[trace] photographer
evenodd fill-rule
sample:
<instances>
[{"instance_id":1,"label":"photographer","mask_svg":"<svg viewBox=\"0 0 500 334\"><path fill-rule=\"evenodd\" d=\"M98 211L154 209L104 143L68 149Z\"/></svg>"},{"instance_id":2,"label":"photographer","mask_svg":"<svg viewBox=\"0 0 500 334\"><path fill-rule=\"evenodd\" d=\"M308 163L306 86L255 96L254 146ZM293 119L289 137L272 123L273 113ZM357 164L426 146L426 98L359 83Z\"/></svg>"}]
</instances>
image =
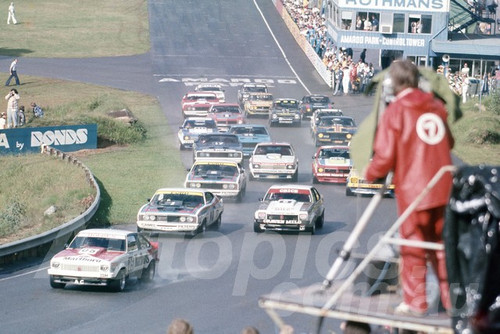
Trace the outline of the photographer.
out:
<instances>
[{"instance_id":1,"label":"photographer","mask_svg":"<svg viewBox=\"0 0 500 334\"><path fill-rule=\"evenodd\" d=\"M11 91L4 97L7 101L7 128L13 128L17 127L17 122L18 102L20 98L20 97L16 89L11 89Z\"/></svg>"}]
</instances>

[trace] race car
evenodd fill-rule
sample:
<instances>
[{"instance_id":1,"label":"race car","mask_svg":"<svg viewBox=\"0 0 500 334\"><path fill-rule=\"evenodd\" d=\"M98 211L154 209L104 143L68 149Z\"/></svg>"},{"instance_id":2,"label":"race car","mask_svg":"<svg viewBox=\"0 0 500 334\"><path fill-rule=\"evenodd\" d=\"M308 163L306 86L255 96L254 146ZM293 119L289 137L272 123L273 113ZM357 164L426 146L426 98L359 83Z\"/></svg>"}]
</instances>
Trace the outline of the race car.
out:
<instances>
[{"instance_id":1,"label":"race car","mask_svg":"<svg viewBox=\"0 0 500 334\"><path fill-rule=\"evenodd\" d=\"M299 162L294 149L290 143L282 142L265 142L263 143L257 144L249 160L250 175L250 179L263 179L267 178L276 179L290 179L293 181L297 181L298 177L298 166Z\"/></svg>"},{"instance_id":2,"label":"race car","mask_svg":"<svg viewBox=\"0 0 500 334\"><path fill-rule=\"evenodd\" d=\"M212 105L220 102L215 93L211 92L189 92L184 95L182 99L181 106L183 117L191 117L195 116L202 117L206 117L209 109Z\"/></svg>"},{"instance_id":3,"label":"race car","mask_svg":"<svg viewBox=\"0 0 500 334\"><path fill-rule=\"evenodd\" d=\"M128 278L135 277L146 283L153 280L156 269L156 264L159 260L158 243L150 241L143 235L131 231L115 229L87 229L79 232L65 249L52 257L48 271L51 288L60 289L69 284L76 285L107 286L115 291L124 291Z\"/></svg>"},{"instance_id":4,"label":"race car","mask_svg":"<svg viewBox=\"0 0 500 334\"><path fill-rule=\"evenodd\" d=\"M216 104L212 105L208 112L208 117L212 119L216 122L218 130L221 132L227 132L232 125L245 123L244 115L238 104L233 104L225 103L223 104Z\"/></svg>"},{"instance_id":5,"label":"race car","mask_svg":"<svg viewBox=\"0 0 500 334\"><path fill-rule=\"evenodd\" d=\"M274 185L269 188L254 215L254 232L258 233L269 230L276 231L291 231L315 233L317 228L322 228L324 223L324 215L325 211L323 198L315 187L307 185Z\"/></svg>"},{"instance_id":6,"label":"race car","mask_svg":"<svg viewBox=\"0 0 500 334\"><path fill-rule=\"evenodd\" d=\"M334 145L348 145L356 131L357 127L352 117L344 116L323 116L320 120L316 128L316 132L314 134L314 142L317 147L327 144Z\"/></svg>"},{"instance_id":7,"label":"race car","mask_svg":"<svg viewBox=\"0 0 500 334\"><path fill-rule=\"evenodd\" d=\"M307 95L302 98L300 102L300 111L303 119L310 118L315 110L319 109L332 108L333 103L328 96L319 94L310 94L312 95Z\"/></svg>"},{"instance_id":8,"label":"race car","mask_svg":"<svg viewBox=\"0 0 500 334\"><path fill-rule=\"evenodd\" d=\"M238 137L242 145L242 149L244 156L251 156L255 147L258 143L267 142L271 141L271 137L268 130L265 125L253 124L244 124L240 125L234 125L229 129L229 133L236 134Z\"/></svg>"},{"instance_id":9,"label":"race car","mask_svg":"<svg viewBox=\"0 0 500 334\"><path fill-rule=\"evenodd\" d=\"M242 163L243 157L242 146L237 135L228 133L215 133L211 134L201 134L194 143L193 150L193 162L202 160L217 161L225 161L229 160L238 163Z\"/></svg>"},{"instance_id":10,"label":"race car","mask_svg":"<svg viewBox=\"0 0 500 334\"><path fill-rule=\"evenodd\" d=\"M348 175L352 167L352 164L349 153L349 147L345 146L321 146L314 155L312 165L313 183L329 182L330 183L346 183Z\"/></svg>"},{"instance_id":11,"label":"race car","mask_svg":"<svg viewBox=\"0 0 500 334\"><path fill-rule=\"evenodd\" d=\"M269 113L269 123L271 127L282 124L298 126L301 127L301 114L299 108L299 101L295 99L285 98L282 98L274 100Z\"/></svg>"},{"instance_id":12,"label":"race car","mask_svg":"<svg viewBox=\"0 0 500 334\"><path fill-rule=\"evenodd\" d=\"M220 103L224 103L225 101L225 94L224 90L220 84L214 83L199 83L195 88L195 92L210 92L215 93L216 96Z\"/></svg>"},{"instance_id":13,"label":"race car","mask_svg":"<svg viewBox=\"0 0 500 334\"><path fill-rule=\"evenodd\" d=\"M269 111L271 107L273 100L273 95L270 93L250 93L247 99L244 104L244 112L247 117L256 116L262 116L269 117Z\"/></svg>"},{"instance_id":14,"label":"race car","mask_svg":"<svg viewBox=\"0 0 500 334\"><path fill-rule=\"evenodd\" d=\"M181 150L188 148L192 148L194 142L200 134L210 133L214 133L218 131L215 121L209 118L195 117L190 117L185 119L182 126L180 127L177 135L180 149Z\"/></svg>"},{"instance_id":15,"label":"race car","mask_svg":"<svg viewBox=\"0 0 500 334\"><path fill-rule=\"evenodd\" d=\"M185 188L197 189L201 188L209 190L215 194L224 198L229 197L241 201L245 193L247 180L245 169L240 164L230 161L198 161L194 163L186 177L184 184Z\"/></svg>"},{"instance_id":16,"label":"race car","mask_svg":"<svg viewBox=\"0 0 500 334\"><path fill-rule=\"evenodd\" d=\"M342 110L340 109L316 109L313 113L310 119L310 132L313 137L317 130L317 125L318 125L321 118L325 116L344 116Z\"/></svg>"},{"instance_id":17,"label":"race car","mask_svg":"<svg viewBox=\"0 0 500 334\"><path fill-rule=\"evenodd\" d=\"M268 93L268 86L265 84L248 83L244 83L240 88L237 95L239 105L244 107L244 104L248 98L251 92L252 93Z\"/></svg>"},{"instance_id":18,"label":"race car","mask_svg":"<svg viewBox=\"0 0 500 334\"><path fill-rule=\"evenodd\" d=\"M353 196L357 194L364 195L373 195L380 191L384 184L380 182L372 182L366 181L359 171L354 168L352 168L347 178L346 189L346 196ZM395 187L394 184L390 184L385 191L383 195L390 197L394 197L394 191Z\"/></svg>"},{"instance_id":19,"label":"race car","mask_svg":"<svg viewBox=\"0 0 500 334\"><path fill-rule=\"evenodd\" d=\"M177 232L186 233L193 236L202 233L209 227L220 228L222 216L224 210L223 199L207 190L201 189L171 188L162 188L157 190L151 199L139 209L136 222L138 232L143 232L147 233L156 232Z\"/></svg>"}]
</instances>

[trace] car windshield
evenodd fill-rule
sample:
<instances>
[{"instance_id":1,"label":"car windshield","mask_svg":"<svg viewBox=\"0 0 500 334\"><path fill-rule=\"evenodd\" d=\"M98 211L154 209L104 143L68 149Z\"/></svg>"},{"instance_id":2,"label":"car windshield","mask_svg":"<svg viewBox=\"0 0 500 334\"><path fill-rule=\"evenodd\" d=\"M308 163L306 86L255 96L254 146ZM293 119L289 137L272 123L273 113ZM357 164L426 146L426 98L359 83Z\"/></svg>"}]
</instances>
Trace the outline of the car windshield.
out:
<instances>
[{"instance_id":1,"label":"car windshield","mask_svg":"<svg viewBox=\"0 0 500 334\"><path fill-rule=\"evenodd\" d=\"M106 249L109 251L125 251L125 239L114 239L99 237L89 237L77 236L71 243L68 248L70 249L89 248L97 247Z\"/></svg>"},{"instance_id":2,"label":"car windshield","mask_svg":"<svg viewBox=\"0 0 500 334\"><path fill-rule=\"evenodd\" d=\"M279 154L283 156L290 156L292 155L292 151L290 147L289 146L281 145L274 145L276 146L268 145L263 145L256 148L255 154L258 155L275 154Z\"/></svg>"},{"instance_id":3,"label":"car windshield","mask_svg":"<svg viewBox=\"0 0 500 334\"><path fill-rule=\"evenodd\" d=\"M216 123L212 120L201 121L195 120L186 120L184 123L183 127L187 129L198 128L216 128Z\"/></svg>"},{"instance_id":4,"label":"car windshield","mask_svg":"<svg viewBox=\"0 0 500 334\"><path fill-rule=\"evenodd\" d=\"M296 101L292 100L280 100L274 102L274 108L278 108L285 109L283 108L291 109L298 108L298 105Z\"/></svg>"},{"instance_id":5,"label":"car windshield","mask_svg":"<svg viewBox=\"0 0 500 334\"><path fill-rule=\"evenodd\" d=\"M246 86L245 88L244 86L244 91L249 92L261 92L265 93L267 92L267 88L263 86Z\"/></svg>"},{"instance_id":6,"label":"car windshield","mask_svg":"<svg viewBox=\"0 0 500 334\"><path fill-rule=\"evenodd\" d=\"M215 86L198 86L196 90L201 91L222 91L221 87Z\"/></svg>"},{"instance_id":7,"label":"car windshield","mask_svg":"<svg viewBox=\"0 0 500 334\"><path fill-rule=\"evenodd\" d=\"M239 141L237 136L204 136L200 137L200 142L203 144L214 144L218 143L233 144L238 144Z\"/></svg>"},{"instance_id":8,"label":"car windshield","mask_svg":"<svg viewBox=\"0 0 500 334\"><path fill-rule=\"evenodd\" d=\"M322 117L319 122L320 127L321 126L332 126L337 124L343 126L347 127L351 127L355 126L355 125L352 119L348 118L338 118Z\"/></svg>"},{"instance_id":9,"label":"car windshield","mask_svg":"<svg viewBox=\"0 0 500 334\"><path fill-rule=\"evenodd\" d=\"M329 97L325 96L312 96L305 98L304 102L308 103L312 103L316 104L320 103L322 104L326 104L330 103Z\"/></svg>"},{"instance_id":10,"label":"car windshield","mask_svg":"<svg viewBox=\"0 0 500 334\"><path fill-rule=\"evenodd\" d=\"M336 149L330 148L332 149L324 149L320 150L319 154L319 158L329 159L330 158L343 158L348 159L350 158L349 153L349 151L344 149Z\"/></svg>"},{"instance_id":11,"label":"car windshield","mask_svg":"<svg viewBox=\"0 0 500 334\"><path fill-rule=\"evenodd\" d=\"M272 95L260 94L256 94L254 95L250 95L249 99L251 100L258 101L271 101L273 100L273 96Z\"/></svg>"},{"instance_id":12,"label":"car windshield","mask_svg":"<svg viewBox=\"0 0 500 334\"><path fill-rule=\"evenodd\" d=\"M240 114L241 112L241 111L238 106L214 106L211 111L215 113L236 113Z\"/></svg>"},{"instance_id":13,"label":"car windshield","mask_svg":"<svg viewBox=\"0 0 500 334\"><path fill-rule=\"evenodd\" d=\"M163 193L161 194L157 194L152 200L153 203L159 206L166 206L183 207L181 206L193 207L204 204L204 199L202 193L198 193L194 194L190 193Z\"/></svg>"},{"instance_id":14,"label":"car windshield","mask_svg":"<svg viewBox=\"0 0 500 334\"><path fill-rule=\"evenodd\" d=\"M294 193L280 192L269 192L266 197L265 200L271 201L282 200L295 200L299 202L311 202L310 197L308 194L302 193L298 193L292 192Z\"/></svg>"},{"instance_id":15,"label":"car windshield","mask_svg":"<svg viewBox=\"0 0 500 334\"><path fill-rule=\"evenodd\" d=\"M237 167L235 165L219 164L199 164L194 166L193 170L193 174L197 176L206 177L216 177L226 178L233 177L237 175L238 171Z\"/></svg>"},{"instance_id":16,"label":"car windshield","mask_svg":"<svg viewBox=\"0 0 500 334\"><path fill-rule=\"evenodd\" d=\"M246 134L261 135L268 135L267 129L264 127L235 127L231 128L231 133L236 134L242 135Z\"/></svg>"},{"instance_id":17,"label":"car windshield","mask_svg":"<svg viewBox=\"0 0 500 334\"><path fill-rule=\"evenodd\" d=\"M191 101L204 100L210 101L217 100L217 98L215 95L209 94L204 94L202 95L189 95L185 97L185 100Z\"/></svg>"}]
</instances>

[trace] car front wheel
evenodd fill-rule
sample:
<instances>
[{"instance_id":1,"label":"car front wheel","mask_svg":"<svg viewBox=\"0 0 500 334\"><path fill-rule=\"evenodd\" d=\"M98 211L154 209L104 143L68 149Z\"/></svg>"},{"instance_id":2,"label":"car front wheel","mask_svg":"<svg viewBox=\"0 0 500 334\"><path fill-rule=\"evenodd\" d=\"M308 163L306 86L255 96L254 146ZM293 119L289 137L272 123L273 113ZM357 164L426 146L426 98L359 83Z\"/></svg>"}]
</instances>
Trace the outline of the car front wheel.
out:
<instances>
[{"instance_id":1,"label":"car front wheel","mask_svg":"<svg viewBox=\"0 0 500 334\"><path fill-rule=\"evenodd\" d=\"M147 268L143 270L141 277L141 281L147 283L149 283L153 281L155 275L156 269L156 265L154 260L152 260L149 264Z\"/></svg>"},{"instance_id":2,"label":"car front wheel","mask_svg":"<svg viewBox=\"0 0 500 334\"><path fill-rule=\"evenodd\" d=\"M111 291L112 290L116 292L121 292L125 289L126 285L126 276L125 271L123 268L118 274L116 279L112 280L110 284Z\"/></svg>"},{"instance_id":3,"label":"car front wheel","mask_svg":"<svg viewBox=\"0 0 500 334\"><path fill-rule=\"evenodd\" d=\"M63 283L55 282L54 277L52 276L50 276L50 286L55 289L61 289L65 287L65 284Z\"/></svg>"}]
</instances>

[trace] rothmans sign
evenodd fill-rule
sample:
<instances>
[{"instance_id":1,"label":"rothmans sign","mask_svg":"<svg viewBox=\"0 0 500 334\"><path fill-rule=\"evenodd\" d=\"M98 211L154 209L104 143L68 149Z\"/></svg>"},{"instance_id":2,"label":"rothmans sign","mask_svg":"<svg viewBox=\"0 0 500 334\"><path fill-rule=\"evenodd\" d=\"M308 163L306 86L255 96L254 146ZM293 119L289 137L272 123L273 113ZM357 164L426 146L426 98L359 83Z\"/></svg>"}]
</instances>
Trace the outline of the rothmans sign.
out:
<instances>
[{"instance_id":1,"label":"rothmans sign","mask_svg":"<svg viewBox=\"0 0 500 334\"><path fill-rule=\"evenodd\" d=\"M33 152L39 151L42 145L48 145L64 152L69 152L84 149L95 149L97 146L97 124L88 124L86 125L58 126L52 127L24 128L19 128L0 130L0 155L9 154L15 154Z\"/></svg>"},{"instance_id":2,"label":"rothmans sign","mask_svg":"<svg viewBox=\"0 0 500 334\"><path fill-rule=\"evenodd\" d=\"M449 1L441 0L338 0L337 2L340 8L358 8L366 10L379 10L383 8L385 10L402 11L406 12L409 11L432 12L449 12Z\"/></svg>"}]
</instances>

